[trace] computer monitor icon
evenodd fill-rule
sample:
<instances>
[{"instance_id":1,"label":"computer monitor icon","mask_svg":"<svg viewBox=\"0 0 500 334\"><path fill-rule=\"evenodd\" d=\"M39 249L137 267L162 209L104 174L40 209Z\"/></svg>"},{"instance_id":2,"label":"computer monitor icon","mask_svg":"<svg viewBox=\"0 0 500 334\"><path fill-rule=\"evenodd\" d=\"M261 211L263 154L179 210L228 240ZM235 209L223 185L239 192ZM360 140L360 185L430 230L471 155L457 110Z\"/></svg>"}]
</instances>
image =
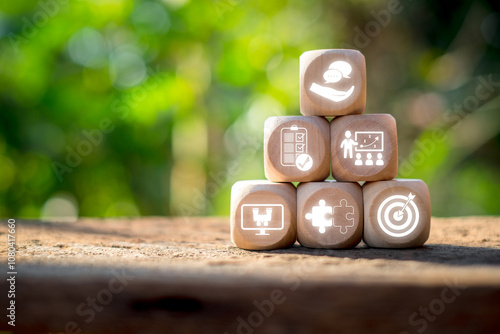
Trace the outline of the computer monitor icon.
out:
<instances>
[{"instance_id":1,"label":"computer monitor icon","mask_svg":"<svg viewBox=\"0 0 500 334\"><path fill-rule=\"evenodd\" d=\"M241 226L242 230L257 231L256 235L271 235L266 231L279 230L284 230L284 206L281 204L244 204L241 208Z\"/></svg>"}]
</instances>

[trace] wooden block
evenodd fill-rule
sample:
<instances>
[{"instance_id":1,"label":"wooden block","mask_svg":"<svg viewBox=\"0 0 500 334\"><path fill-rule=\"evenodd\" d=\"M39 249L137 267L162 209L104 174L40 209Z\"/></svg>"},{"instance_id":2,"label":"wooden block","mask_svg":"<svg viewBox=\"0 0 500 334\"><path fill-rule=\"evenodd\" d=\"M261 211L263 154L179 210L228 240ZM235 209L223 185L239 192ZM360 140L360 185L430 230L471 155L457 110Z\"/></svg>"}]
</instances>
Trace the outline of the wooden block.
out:
<instances>
[{"instance_id":1,"label":"wooden block","mask_svg":"<svg viewBox=\"0 0 500 334\"><path fill-rule=\"evenodd\" d=\"M356 50L338 49L332 49L330 50L319 50L307 51L300 56L300 110L303 115L308 116L316 115L319 116L336 116L352 114L363 114L366 104L366 68L365 59L361 52Z\"/></svg>"},{"instance_id":2,"label":"wooden block","mask_svg":"<svg viewBox=\"0 0 500 334\"><path fill-rule=\"evenodd\" d=\"M300 244L305 247L338 249L354 247L361 241L363 229L363 210L362 187L357 183L353 183L329 181L321 182L300 183L297 189L297 237Z\"/></svg>"},{"instance_id":3,"label":"wooden block","mask_svg":"<svg viewBox=\"0 0 500 334\"><path fill-rule=\"evenodd\" d=\"M408 248L422 246L429 237L431 213L429 188L422 180L408 179L396 179L389 181L368 182L363 186L364 208L364 241L369 247L390 248Z\"/></svg>"},{"instance_id":4,"label":"wooden block","mask_svg":"<svg viewBox=\"0 0 500 334\"><path fill-rule=\"evenodd\" d=\"M232 187L231 196L231 215L230 219L231 237L234 244L240 248L252 250L268 250L288 247L294 244L296 240L296 189L291 183L274 183L264 180L237 181Z\"/></svg>"},{"instance_id":5,"label":"wooden block","mask_svg":"<svg viewBox=\"0 0 500 334\"><path fill-rule=\"evenodd\" d=\"M396 121L390 114L369 114L367 115L345 116L334 118L330 124L331 144L332 177L340 181L367 181L390 180L397 176L398 168L398 147Z\"/></svg>"},{"instance_id":6,"label":"wooden block","mask_svg":"<svg viewBox=\"0 0 500 334\"><path fill-rule=\"evenodd\" d=\"M265 175L268 180L276 182L296 182L321 181L327 178L330 172L330 142L329 123L325 118L313 116L308 117L298 116L280 116L268 118L265 123L264 140L264 163Z\"/></svg>"}]
</instances>

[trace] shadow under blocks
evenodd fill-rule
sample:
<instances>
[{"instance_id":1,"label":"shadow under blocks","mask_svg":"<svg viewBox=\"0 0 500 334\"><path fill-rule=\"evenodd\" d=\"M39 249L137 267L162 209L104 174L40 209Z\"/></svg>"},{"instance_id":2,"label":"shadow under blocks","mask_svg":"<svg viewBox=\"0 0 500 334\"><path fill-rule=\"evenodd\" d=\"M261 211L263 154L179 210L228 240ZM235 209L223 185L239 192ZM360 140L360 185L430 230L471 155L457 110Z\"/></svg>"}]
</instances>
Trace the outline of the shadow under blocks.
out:
<instances>
[{"instance_id":1,"label":"shadow under blocks","mask_svg":"<svg viewBox=\"0 0 500 334\"><path fill-rule=\"evenodd\" d=\"M303 247L319 249L339 249L354 248L363 240L365 245L371 248L413 248L423 246L429 237L431 214L429 189L423 180L411 179L394 179L398 172L398 146L396 120L389 114L364 114L366 105L366 66L364 56L357 50L330 49L307 51L300 56L300 116L279 116L267 118L264 125L264 169L267 180L250 180L237 182L232 186L230 224L232 241L238 247L250 250L270 250L289 247L297 240ZM375 256L384 254L388 257L395 256L383 251L368 253L359 248L346 252L341 256ZM422 257L435 247L427 247L419 251ZM301 252L307 250L294 247L288 251ZM405 256L414 253L404 252L396 256ZM291 182L300 182L296 188ZM325 180L331 175L335 180Z\"/></svg>"}]
</instances>

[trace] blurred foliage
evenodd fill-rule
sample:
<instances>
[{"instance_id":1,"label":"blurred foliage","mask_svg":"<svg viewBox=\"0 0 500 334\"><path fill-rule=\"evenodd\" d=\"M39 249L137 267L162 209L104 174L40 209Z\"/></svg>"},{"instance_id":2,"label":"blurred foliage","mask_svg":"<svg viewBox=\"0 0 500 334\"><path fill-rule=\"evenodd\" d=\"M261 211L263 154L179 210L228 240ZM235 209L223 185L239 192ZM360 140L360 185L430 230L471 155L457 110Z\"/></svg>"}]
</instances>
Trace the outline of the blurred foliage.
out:
<instances>
[{"instance_id":1,"label":"blurred foliage","mask_svg":"<svg viewBox=\"0 0 500 334\"><path fill-rule=\"evenodd\" d=\"M500 126L499 103L500 18L498 3L483 1L403 1L199 0L130 1L120 0L26 0L0 3L0 215L6 217L173 215L229 214L230 187L235 180L264 178L262 152L263 121L270 115L299 115L298 57L306 50L326 48L358 48L367 59L367 113L392 113L398 121L400 177L423 178L430 186L434 216L498 214Z\"/></svg>"}]
</instances>

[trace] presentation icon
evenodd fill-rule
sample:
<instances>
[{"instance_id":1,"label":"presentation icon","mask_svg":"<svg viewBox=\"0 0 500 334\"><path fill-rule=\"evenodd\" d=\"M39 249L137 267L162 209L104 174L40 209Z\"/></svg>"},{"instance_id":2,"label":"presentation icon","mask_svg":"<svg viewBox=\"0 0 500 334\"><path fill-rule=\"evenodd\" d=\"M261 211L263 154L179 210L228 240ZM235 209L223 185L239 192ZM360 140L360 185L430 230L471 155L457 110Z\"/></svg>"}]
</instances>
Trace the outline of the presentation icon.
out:
<instances>
[{"instance_id":1,"label":"presentation icon","mask_svg":"<svg viewBox=\"0 0 500 334\"><path fill-rule=\"evenodd\" d=\"M352 138L352 132L348 130L344 133L345 137L341 143L339 148L343 149L343 159L355 159L354 164L356 166L374 166L372 165L381 166L385 164L383 159L384 145L384 131L354 131L354 138Z\"/></svg>"}]
</instances>

